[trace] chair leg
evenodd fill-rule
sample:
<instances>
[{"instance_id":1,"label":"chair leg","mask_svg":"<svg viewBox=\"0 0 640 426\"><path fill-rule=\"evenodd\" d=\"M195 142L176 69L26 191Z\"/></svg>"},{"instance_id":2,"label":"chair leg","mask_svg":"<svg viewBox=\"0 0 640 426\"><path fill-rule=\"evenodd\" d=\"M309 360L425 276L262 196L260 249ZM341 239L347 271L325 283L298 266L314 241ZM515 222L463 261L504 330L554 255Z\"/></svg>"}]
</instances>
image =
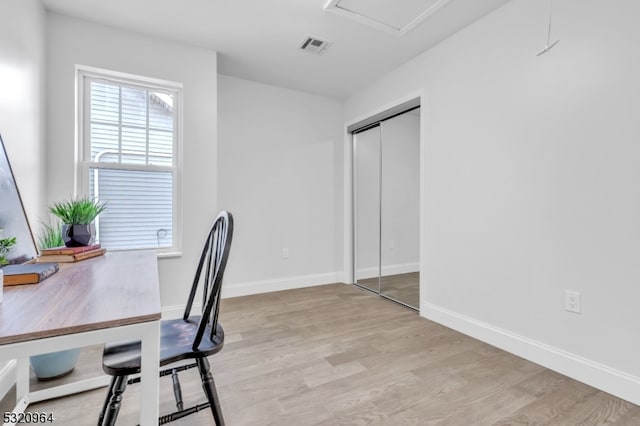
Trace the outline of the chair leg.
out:
<instances>
[{"instance_id":1,"label":"chair leg","mask_svg":"<svg viewBox=\"0 0 640 426\"><path fill-rule=\"evenodd\" d=\"M106 398L105 399L102 410L99 417L97 425L102 426L102 423L108 406L111 398L113 394L113 392L115 385L116 377L114 376L111 380Z\"/></svg>"},{"instance_id":2,"label":"chair leg","mask_svg":"<svg viewBox=\"0 0 640 426\"><path fill-rule=\"evenodd\" d=\"M104 418L102 420L102 426L114 426L121 406L122 396L126 388L128 376L117 376L113 378L111 387L109 392L110 396L108 406L105 406Z\"/></svg>"},{"instance_id":3,"label":"chair leg","mask_svg":"<svg viewBox=\"0 0 640 426\"><path fill-rule=\"evenodd\" d=\"M225 424L214 381L213 376L211 375L209 362L206 357L196 359L197 362L202 382L203 389L209 402L215 422L217 426L224 426Z\"/></svg>"},{"instance_id":4,"label":"chair leg","mask_svg":"<svg viewBox=\"0 0 640 426\"><path fill-rule=\"evenodd\" d=\"M181 386L179 380L177 369L173 369L171 374L172 376L173 388L176 405L178 411L183 410L184 407L182 397Z\"/></svg>"}]
</instances>

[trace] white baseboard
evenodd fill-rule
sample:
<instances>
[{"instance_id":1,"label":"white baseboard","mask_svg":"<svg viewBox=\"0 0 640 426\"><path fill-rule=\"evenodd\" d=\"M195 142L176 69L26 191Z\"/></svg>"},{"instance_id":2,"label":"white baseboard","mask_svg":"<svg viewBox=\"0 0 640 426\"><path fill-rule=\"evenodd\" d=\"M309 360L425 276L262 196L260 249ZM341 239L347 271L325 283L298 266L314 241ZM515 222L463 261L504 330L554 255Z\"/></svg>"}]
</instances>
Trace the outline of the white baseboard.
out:
<instances>
[{"instance_id":1,"label":"white baseboard","mask_svg":"<svg viewBox=\"0 0 640 426\"><path fill-rule=\"evenodd\" d=\"M173 319L177 319L182 317L185 309L185 305L174 305L172 306L162 307L161 312L161 316L163 320ZM202 306L203 305L199 304L192 307L192 312L199 314L202 310Z\"/></svg>"},{"instance_id":2,"label":"white baseboard","mask_svg":"<svg viewBox=\"0 0 640 426\"><path fill-rule=\"evenodd\" d=\"M11 361L0 363L0 399L2 399L12 387L16 381L16 371L15 373L16 365L16 360L11 360Z\"/></svg>"},{"instance_id":3,"label":"white baseboard","mask_svg":"<svg viewBox=\"0 0 640 426\"><path fill-rule=\"evenodd\" d=\"M640 406L640 378L557 348L480 321L435 305L423 302L420 315L426 318L533 362Z\"/></svg>"},{"instance_id":4,"label":"white baseboard","mask_svg":"<svg viewBox=\"0 0 640 426\"><path fill-rule=\"evenodd\" d=\"M420 266L418 262L413 263L399 264L383 266L380 271L383 276L395 275L414 272L418 272L420 270ZM377 267L370 268L364 268L358 269L357 273L358 279L366 279L379 277L378 276L379 271Z\"/></svg>"},{"instance_id":5,"label":"white baseboard","mask_svg":"<svg viewBox=\"0 0 640 426\"><path fill-rule=\"evenodd\" d=\"M330 273L295 277L283 279L257 281L255 282L223 284L222 294L222 298L235 297L263 293L301 288L342 282L340 278L344 273ZM162 308L162 319L174 319L179 318L183 315L184 309L184 305L167 306ZM194 305L191 312L201 312L201 304Z\"/></svg>"},{"instance_id":6,"label":"white baseboard","mask_svg":"<svg viewBox=\"0 0 640 426\"><path fill-rule=\"evenodd\" d=\"M222 298L242 296L263 293L301 288L334 283L341 282L340 273L330 273L300 276L282 279L267 280L241 283L224 283L222 290Z\"/></svg>"}]
</instances>

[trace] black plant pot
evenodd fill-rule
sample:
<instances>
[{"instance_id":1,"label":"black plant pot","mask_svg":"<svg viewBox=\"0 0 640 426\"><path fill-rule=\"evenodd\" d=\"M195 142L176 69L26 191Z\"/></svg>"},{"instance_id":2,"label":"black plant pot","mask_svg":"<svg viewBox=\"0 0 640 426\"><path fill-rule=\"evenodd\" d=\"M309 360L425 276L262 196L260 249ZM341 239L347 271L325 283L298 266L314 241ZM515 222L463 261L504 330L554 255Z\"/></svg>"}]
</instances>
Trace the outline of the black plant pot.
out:
<instances>
[{"instance_id":1,"label":"black plant pot","mask_svg":"<svg viewBox=\"0 0 640 426\"><path fill-rule=\"evenodd\" d=\"M83 225L76 224L74 225L64 224L62 228L62 236L65 246L70 247L86 246L94 244L95 239L95 227L93 223L89 224Z\"/></svg>"}]
</instances>

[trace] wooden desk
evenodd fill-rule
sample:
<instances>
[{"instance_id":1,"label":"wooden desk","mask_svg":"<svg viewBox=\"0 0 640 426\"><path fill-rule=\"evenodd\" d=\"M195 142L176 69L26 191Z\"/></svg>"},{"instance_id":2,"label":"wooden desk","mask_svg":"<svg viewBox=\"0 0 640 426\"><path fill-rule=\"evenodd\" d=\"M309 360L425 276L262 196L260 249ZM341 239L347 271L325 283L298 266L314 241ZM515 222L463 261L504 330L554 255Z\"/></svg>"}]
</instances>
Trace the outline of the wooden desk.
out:
<instances>
[{"instance_id":1,"label":"wooden desk","mask_svg":"<svg viewBox=\"0 0 640 426\"><path fill-rule=\"evenodd\" d=\"M16 386L18 405L14 412L24 411L29 403L78 392L108 383L106 376L33 393L29 393L29 356L38 354L103 343L110 340L137 339L142 340L142 375L144 379L141 383L141 425L157 424L158 408L159 325L160 313L159 284L156 251L110 252L104 256L76 263L60 264L60 271L39 284L4 287L4 300L0 305L0 360L17 359Z\"/></svg>"}]
</instances>

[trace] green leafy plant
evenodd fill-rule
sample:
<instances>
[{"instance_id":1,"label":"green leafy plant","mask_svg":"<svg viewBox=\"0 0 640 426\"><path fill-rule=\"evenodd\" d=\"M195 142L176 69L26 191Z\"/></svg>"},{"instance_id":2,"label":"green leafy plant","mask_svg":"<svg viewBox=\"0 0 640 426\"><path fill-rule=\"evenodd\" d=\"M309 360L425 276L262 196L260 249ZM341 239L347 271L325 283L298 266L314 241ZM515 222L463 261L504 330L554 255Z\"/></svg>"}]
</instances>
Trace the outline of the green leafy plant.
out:
<instances>
[{"instance_id":1,"label":"green leafy plant","mask_svg":"<svg viewBox=\"0 0 640 426\"><path fill-rule=\"evenodd\" d=\"M86 225L92 223L99 214L104 211L106 207L106 203L87 197L82 197L74 199L55 203L51 206L49 211L60 219L64 224L73 225Z\"/></svg>"},{"instance_id":2,"label":"green leafy plant","mask_svg":"<svg viewBox=\"0 0 640 426\"><path fill-rule=\"evenodd\" d=\"M0 239L0 266L7 265L9 263L6 256L11 249L16 243L16 237L12 237L10 238L6 238Z\"/></svg>"},{"instance_id":3,"label":"green leafy plant","mask_svg":"<svg viewBox=\"0 0 640 426\"><path fill-rule=\"evenodd\" d=\"M62 236L62 224L56 220L49 219L47 222L40 222L42 226L42 230L38 235L38 243L40 250L44 249L63 246L64 242Z\"/></svg>"}]
</instances>

